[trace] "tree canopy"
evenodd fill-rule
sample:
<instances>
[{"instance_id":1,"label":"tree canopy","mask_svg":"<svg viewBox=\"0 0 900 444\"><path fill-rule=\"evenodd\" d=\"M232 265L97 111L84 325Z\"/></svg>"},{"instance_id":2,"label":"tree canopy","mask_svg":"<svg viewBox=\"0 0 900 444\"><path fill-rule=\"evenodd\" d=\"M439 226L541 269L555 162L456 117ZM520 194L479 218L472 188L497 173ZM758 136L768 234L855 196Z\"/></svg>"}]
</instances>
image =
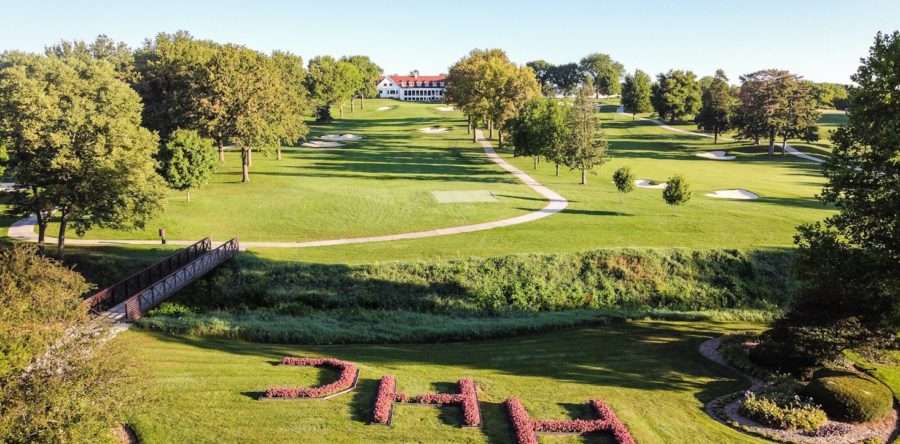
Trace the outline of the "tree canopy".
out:
<instances>
[{"instance_id":1,"label":"tree canopy","mask_svg":"<svg viewBox=\"0 0 900 444\"><path fill-rule=\"evenodd\" d=\"M311 99L316 107L321 110L329 108L333 105L338 105L340 112L340 117L343 118L343 108L346 102L351 99L360 90L363 79L363 75L356 66L346 61L339 61L329 56L319 56L310 60L308 69L309 73L307 83Z\"/></svg>"},{"instance_id":2,"label":"tree canopy","mask_svg":"<svg viewBox=\"0 0 900 444\"><path fill-rule=\"evenodd\" d=\"M55 261L37 254L34 245L20 244L0 252L0 441L11 444L43 442L97 442L110 434L110 430L121 418L122 408L138 390L140 382L131 379L124 370L131 364L117 344L107 343L102 324L88 323L81 297L90 287L79 274Z\"/></svg>"},{"instance_id":3,"label":"tree canopy","mask_svg":"<svg viewBox=\"0 0 900 444\"><path fill-rule=\"evenodd\" d=\"M626 75L622 88L621 95L621 102L625 109L633 114L633 119L636 114L650 112L654 109L651 100L651 92L652 86L650 76L644 72L638 69L633 75Z\"/></svg>"},{"instance_id":4,"label":"tree canopy","mask_svg":"<svg viewBox=\"0 0 900 444\"><path fill-rule=\"evenodd\" d=\"M525 103L517 117L511 120L511 137L515 156L529 156L533 158L535 169L541 157L554 162L558 165L562 160L562 153L566 144L569 125L568 113L571 108L555 99L549 98L534 98Z\"/></svg>"},{"instance_id":5,"label":"tree canopy","mask_svg":"<svg viewBox=\"0 0 900 444\"><path fill-rule=\"evenodd\" d=\"M795 269L803 284L793 299L789 310L768 335L774 342L786 346L785 353L807 357L809 362L835 359L846 348L885 345L896 341L896 333L900 327L900 130L900 75L895 61L900 60L900 32L878 34L869 54L852 78L858 86L850 88L851 113L847 124L839 128L832 136L833 154L825 164L824 173L828 181L821 195L822 202L834 205L840 211L821 223L801 226L796 239L800 253Z\"/></svg>"},{"instance_id":6,"label":"tree canopy","mask_svg":"<svg viewBox=\"0 0 900 444\"><path fill-rule=\"evenodd\" d=\"M568 113L568 140L563 156L564 164L572 169L577 169L581 171L581 185L587 184L587 172L593 173L594 168L598 167L608 160L607 152L608 148L608 142L595 115L596 107L592 97L595 90L589 81L579 89L572 108Z\"/></svg>"},{"instance_id":7,"label":"tree canopy","mask_svg":"<svg viewBox=\"0 0 900 444\"><path fill-rule=\"evenodd\" d=\"M339 60L352 64L360 74L360 79L357 90L353 94L360 99L360 107L363 108L364 104L363 99L377 96L377 80L382 73L381 67L374 63L368 56L358 55L343 57ZM352 100L351 102L351 111L352 109Z\"/></svg>"},{"instance_id":8,"label":"tree canopy","mask_svg":"<svg viewBox=\"0 0 900 444\"><path fill-rule=\"evenodd\" d=\"M615 95L621 93L621 83L624 72L624 66L620 63L614 60L608 54L594 53L586 56L581 59L579 64L582 72L592 80L597 96L602 95Z\"/></svg>"},{"instance_id":9,"label":"tree canopy","mask_svg":"<svg viewBox=\"0 0 900 444\"><path fill-rule=\"evenodd\" d=\"M109 62L72 57L42 56L8 52L0 60L0 139L4 139L9 151L8 167L16 182L10 213L19 216L36 215L41 246L51 213L59 212L58 252L63 257L67 227L71 224L80 235L94 225L119 229L142 228L146 221L161 210L164 193L163 179L156 173L153 157L158 145L158 136L140 126L141 101L138 95L119 78Z\"/></svg>"},{"instance_id":10,"label":"tree canopy","mask_svg":"<svg viewBox=\"0 0 900 444\"><path fill-rule=\"evenodd\" d=\"M802 138L810 141L818 139L816 123L818 116L813 95L809 85L796 75L784 70L768 69L741 76L740 103L736 112L735 121L740 137L758 141L765 136L769 140L769 154L773 154L776 136L781 136L785 145L789 138Z\"/></svg>"},{"instance_id":11,"label":"tree canopy","mask_svg":"<svg viewBox=\"0 0 900 444\"><path fill-rule=\"evenodd\" d=\"M657 77L657 82L653 84L651 101L655 110L662 120L680 120L687 116L695 115L699 110L701 105L701 90L694 73L690 71L671 70L666 73L660 73Z\"/></svg>"},{"instance_id":12,"label":"tree canopy","mask_svg":"<svg viewBox=\"0 0 900 444\"><path fill-rule=\"evenodd\" d=\"M187 192L187 201L190 202L190 190L198 188L207 183L216 167L216 161L213 150L213 143L211 139L203 138L194 130L176 130L170 135L169 139L161 148L159 154L161 165L160 171L171 189Z\"/></svg>"},{"instance_id":13,"label":"tree canopy","mask_svg":"<svg viewBox=\"0 0 900 444\"><path fill-rule=\"evenodd\" d=\"M716 75L702 86L701 107L695 118L695 122L700 130L714 135L714 143L717 143L720 134L729 130L732 126L735 103L727 78L723 70L717 70Z\"/></svg>"},{"instance_id":14,"label":"tree canopy","mask_svg":"<svg viewBox=\"0 0 900 444\"><path fill-rule=\"evenodd\" d=\"M503 51L496 49L483 50L475 49L452 66L448 74L446 100L454 104L469 116L472 125L476 125L482 119L486 120L489 131L489 138L493 137L494 127L505 128L507 123L528 100L540 94L540 88L531 68L518 66L511 62Z\"/></svg>"}]
</instances>

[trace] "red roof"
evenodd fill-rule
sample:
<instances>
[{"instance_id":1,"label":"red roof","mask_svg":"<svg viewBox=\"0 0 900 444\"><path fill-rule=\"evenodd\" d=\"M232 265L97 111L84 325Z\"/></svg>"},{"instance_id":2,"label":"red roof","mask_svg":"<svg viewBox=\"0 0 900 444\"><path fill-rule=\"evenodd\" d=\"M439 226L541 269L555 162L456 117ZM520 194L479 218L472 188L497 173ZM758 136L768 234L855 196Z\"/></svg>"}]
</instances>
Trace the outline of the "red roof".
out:
<instances>
[{"instance_id":1,"label":"red roof","mask_svg":"<svg viewBox=\"0 0 900 444\"><path fill-rule=\"evenodd\" d=\"M406 76L392 75L388 77L395 83L402 87L411 86L417 82L421 83L422 82L445 82L448 77L443 75L431 76L425 76L421 75L417 77L411 76ZM380 82L385 78L380 76L377 82Z\"/></svg>"}]
</instances>

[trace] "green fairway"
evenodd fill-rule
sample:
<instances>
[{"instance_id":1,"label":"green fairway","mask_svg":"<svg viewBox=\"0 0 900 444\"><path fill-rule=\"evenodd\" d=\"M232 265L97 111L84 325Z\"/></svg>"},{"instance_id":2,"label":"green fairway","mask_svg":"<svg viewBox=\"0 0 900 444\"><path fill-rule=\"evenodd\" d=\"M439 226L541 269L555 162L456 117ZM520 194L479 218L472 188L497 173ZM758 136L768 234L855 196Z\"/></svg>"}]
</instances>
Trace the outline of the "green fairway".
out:
<instances>
[{"instance_id":1,"label":"green fairway","mask_svg":"<svg viewBox=\"0 0 900 444\"><path fill-rule=\"evenodd\" d=\"M225 166L218 170L210 184L192 193L191 203L186 202L184 193L170 192L165 213L148 223L145 231L131 232L98 229L88 232L86 237L96 239L158 239L157 228L166 228L168 239L191 240L210 235L219 241L238 235L243 241L278 241L291 242L391 234L469 224L513 217L543 207L538 195L484 157L482 147L472 142L460 113L434 111L439 104L407 103L385 100L368 100L364 111L345 112L346 119L328 125L311 127L309 140L328 134L359 134L363 140L342 142L346 146L333 148L298 147L285 149L282 161L254 152L250 183L241 183L239 153L227 153ZM432 195L433 191L464 191L485 190L496 196L496 201L442 204ZM419 129L438 125L451 128L446 134L424 134ZM59 228L52 224L47 233L55 234ZM378 111L382 106L398 106L390 110Z\"/></svg>"},{"instance_id":2,"label":"green fairway","mask_svg":"<svg viewBox=\"0 0 900 444\"><path fill-rule=\"evenodd\" d=\"M512 395L520 398L534 419L567 419L586 414L585 401L598 397L604 399L627 425L638 442L651 443L711 442L760 443L710 419L701 409L704 403L716 396L745 387L747 382L700 356L696 349L701 340L735 329L757 329L755 325L669 322L635 322L490 341L423 345L327 346L284 346L189 338L133 331L121 335L131 352L147 364L151 400L130 421L143 443L186 442L429 442L511 442L509 425L501 402ZM413 394L449 390L460 377L471 377L478 383L484 429L459 429L460 413L456 408L435 409L396 405L393 426L386 428L367 426L378 381L384 374L396 375L400 390ZM329 356L353 362L361 369L359 387L353 392L325 401L259 402L254 397L272 385L316 385L332 380L333 373L311 369L284 368L273 365L283 356ZM582 438L546 438L542 442L582 442ZM588 442L608 442L591 436Z\"/></svg>"},{"instance_id":3,"label":"green fairway","mask_svg":"<svg viewBox=\"0 0 900 444\"><path fill-rule=\"evenodd\" d=\"M514 158L508 149L500 149L501 156L569 200L570 206L558 214L535 222L488 231L419 240L305 249L253 249L266 258L325 262L370 262L382 260L409 260L497 255L528 252L565 252L599 248L637 247L736 248L778 248L791 246L796 225L822 219L832 212L814 198L824 183L819 164L791 156L767 156L764 148L753 147L741 142L724 142L714 145L711 139L668 131L650 122L636 121L614 112L614 107L604 106L601 121L609 139L611 160L590 177L586 186L578 185L579 172L561 168L559 177L554 176L554 166L543 161L535 171L530 158ZM661 198L661 190L637 188L621 201L611 180L612 171L621 166L629 166L638 178L663 181L677 172L684 175L694 191L692 200L674 215ZM746 189L760 195L760 199L752 201L720 199L703 196L715 190ZM732 161L706 160L695 155L710 150L726 150L738 158ZM524 209L529 200L521 200Z\"/></svg>"},{"instance_id":4,"label":"green fairway","mask_svg":"<svg viewBox=\"0 0 900 444\"><path fill-rule=\"evenodd\" d=\"M269 259L337 263L489 256L529 252L567 252L601 248L638 247L730 248L789 248L797 225L820 220L833 212L814 199L824 183L819 164L791 156L767 156L764 148L726 140L714 146L712 139L670 131L648 122L617 114L613 105L604 105L599 115L610 144L610 160L589 177L587 186L578 185L578 172L562 167L557 178L553 165L543 161L535 171L530 158L514 158L509 147L497 149L502 157L571 201L565 211L534 222L486 231L423 239L302 249L252 248L255 253ZM545 200L485 158L480 148L469 141L460 113L437 112L432 105L372 100L365 108L330 126L313 128L312 135L354 133L366 137L343 148L288 148L282 162L256 154L251 184L240 184L237 160L233 154L212 183L194 194L189 205L181 194L172 194L167 212L141 232L91 231L88 238L156 238L156 229L164 226L170 239L194 239L211 233L216 240L239 234L242 241L299 241L400 233L489 221L522 214L544 207ZM674 174L683 174L693 190L692 200L672 214L658 189L637 188L621 202L611 180L613 170L628 165L638 178L663 181ZM746 189L761 196L757 201L710 198L704 194L727 189ZM492 195L497 201L441 203L433 192L451 192L450 196ZM725 150L738 158L732 161L706 160L695 155L711 150ZM435 124L453 128L450 133L427 135L417 130ZM383 112L376 109L387 104L399 106ZM827 150L818 146L816 153L827 155Z\"/></svg>"}]
</instances>

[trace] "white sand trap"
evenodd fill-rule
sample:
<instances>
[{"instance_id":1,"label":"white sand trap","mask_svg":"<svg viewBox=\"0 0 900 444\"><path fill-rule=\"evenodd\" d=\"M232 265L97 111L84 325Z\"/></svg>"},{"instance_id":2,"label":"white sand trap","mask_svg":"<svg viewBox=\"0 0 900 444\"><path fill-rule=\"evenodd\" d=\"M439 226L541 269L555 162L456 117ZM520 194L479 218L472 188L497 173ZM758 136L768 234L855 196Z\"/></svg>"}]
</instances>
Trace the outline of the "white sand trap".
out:
<instances>
[{"instance_id":1,"label":"white sand trap","mask_svg":"<svg viewBox=\"0 0 900 444\"><path fill-rule=\"evenodd\" d=\"M733 189L731 190L718 190L712 193L704 194L708 197L728 199L749 200L754 200L759 198L758 194L742 189Z\"/></svg>"},{"instance_id":2,"label":"white sand trap","mask_svg":"<svg viewBox=\"0 0 900 444\"><path fill-rule=\"evenodd\" d=\"M457 109L455 107L449 106L441 106L433 108L435 109L435 110L443 112L449 112L454 111Z\"/></svg>"},{"instance_id":3,"label":"white sand trap","mask_svg":"<svg viewBox=\"0 0 900 444\"><path fill-rule=\"evenodd\" d=\"M667 187L667 183L651 184L651 180L638 179L640 180L635 180L635 185L640 188L659 189L664 189Z\"/></svg>"},{"instance_id":4,"label":"white sand trap","mask_svg":"<svg viewBox=\"0 0 900 444\"><path fill-rule=\"evenodd\" d=\"M0 183L0 192L14 191L14 183Z\"/></svg>"},{"instance_id":5,"label":"white sand trap","mask_svg":"<svg viewBox=\"0 0 900 444\"><path fill-rule=\"evenodd\" d=\"M491 202L497 202L498 200L490 191L484 190L472 190L468 191L432 191L431 193L439 203L468 203Z\"/></svg>"},{"instance_id":6,"label":"white sand trap","mask_svg":"<svg viewBox=\"0 0 900 444\"><path fill-rule=\"evenodd\" d=\"M340 135L330 134L319 137L320 139L328 141L338 141L357 140L362 139L362 136L357 135L353 134L346 134Z\"/></svg>"},{"instance_id":7,"label":"white sand trap","mask_svg":"<svg viewBox=\"0 0 900 444\"><path fill-rule=\"evenodd\" d=\"M718 150L716 151L712 151L704 153L700 153L696 154L696 156L712 160L733 160L737 157L730 155L726 155L725 151Z\"/></svg>"},{"instance_id":8,"label":"white sand trap","mask_svg":"<svg viewBox=\"0 0 900 444\"><path fill-rule=\"evenodd\" d=\"M307 147L323 148L330 147L341 147L345 145L336 142L324 141L308 141L310 142L303 143L302 146Z\"/></svg>"},{"instance_id":9,"label":"white sand trap","mask_svg":"<svg viewBox=\"0 0 900 444\"><path fill-rule=\"evenodd\" d=\"M396 108L396 106L382 106L384 107L377 108L377 111L383 111L390 110Z\"/></svg>"},{"instance_id":10,"label":"white sand trap","mask_svg":"<svg viewBox=\"0 0 900 444\"><path fill-rule=\"evenodd\" d=\"M432 134L443 133L449 131L449 128L435 127L426 127L428 128L423 128L419 130L420 132Z\"/></svg>"}]
</instances>

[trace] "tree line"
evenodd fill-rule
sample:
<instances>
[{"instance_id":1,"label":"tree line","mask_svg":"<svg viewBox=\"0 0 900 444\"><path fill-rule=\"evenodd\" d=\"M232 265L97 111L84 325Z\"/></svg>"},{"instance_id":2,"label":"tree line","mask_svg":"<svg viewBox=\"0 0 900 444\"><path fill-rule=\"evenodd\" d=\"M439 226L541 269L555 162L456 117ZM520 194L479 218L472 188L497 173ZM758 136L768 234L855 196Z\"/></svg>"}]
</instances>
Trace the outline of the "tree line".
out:
<instances>
[{"instance_id":1,"label":"tree line","mask_svg":"<svg viewBox=\"0 0 900 444\"><path fill-rule=\"evenodd\" d=\"M760 144L761 140L768 140L769 154L774 154L775 142L780 140L783 154L789 140L796 139L812 142L819 139L817 123L820 116L819 108L847 107L848 89L842 85L810 82L786 70L767 69L740 76L740 85L732 86L723 70L717 70L714 76L708 76L698 79L692 71L674 70L658 74L654 82L649 75L640 70L626 76L622 85L621 102L624 108L634 116L639 113L655 112L663 121L683 121L691 117L701 131L713 135L716 144L721 133L736 131L736 137Z\"/></svg>"},{"instance_id":2,"label":"tree line","mask_svg":"<svg viewBox=\"0 0 900 444\"><path fill-rule=\"evenodd\" d=\"M366 56L314 57L305 66L301 57L281 50L266 54L242 46L197 39L182 30L173 34L161 33L135 50L101 35L94 42L63 42L46 48L44 55L7 50L0 57L0 157L8 175L16 182L9 213L16 216L36 215L40 251L44 252L44 239L52 215L59 215L58 252L62 258L68 228L82 234L93 226L121 229L143 228L147 220L161 211L166 187L187 192L206 183L218 164L225 161L225 147L232 146L241 152L242 182L249 182L254 150L281 159L281 145L296 145L309 132L304 118L314 113L319 122L331 121L330 107L338 107L341 118L348 103L351 112L377 93L374 82L382 69Z\"/></svg>"},{"instance_id":3,"label":"tree line","mask_svg":"<svg viewBox=\"0 0 900 444\"><path fill-rule=\"evenodd\" d=\"M532 69L541 88L541 92L546 96L554 96L558 95L571 96L589 79L596 97L616 95L620 93L622 77L624 73L624 65L616 61L606 54L600 53L593 53L584 57L577 63L573 62L556 65L551 64L542 59L529 62L525 65Z\"/></svg>"}]
</instances>

